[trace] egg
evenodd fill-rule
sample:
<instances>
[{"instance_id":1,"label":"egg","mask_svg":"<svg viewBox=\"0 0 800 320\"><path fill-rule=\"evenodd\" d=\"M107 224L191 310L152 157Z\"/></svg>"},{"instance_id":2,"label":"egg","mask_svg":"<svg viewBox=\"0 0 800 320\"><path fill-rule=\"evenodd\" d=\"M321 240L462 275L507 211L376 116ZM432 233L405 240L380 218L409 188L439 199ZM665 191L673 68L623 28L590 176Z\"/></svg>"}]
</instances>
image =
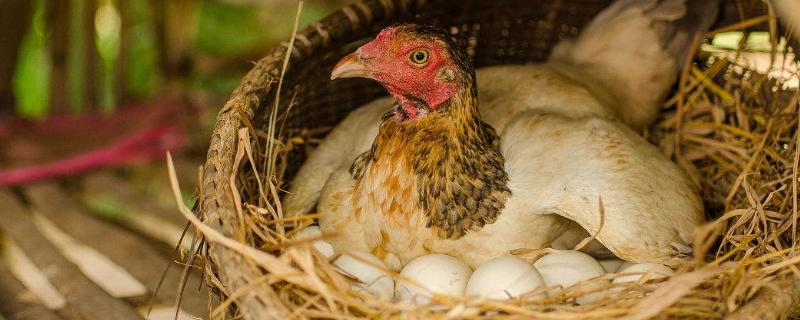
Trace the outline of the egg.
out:
<instances>
[{"instance_id":1,"label":"egg","mask_svg":"<svg viewBox=\"0 0 800 320\"><path fill-rule=\"evenodd\" d=\"M544 280L537 270L527 262L521 259L511 256L504 256L493 259L482 264L473 272L467 284L466 293L468 295L500 300L514 298L537 289L545 287ZM544 294L535 296L537 299L544 298Z\"/></svg>"},{"instance_id":2,"label":"egg","mask_svg":"<svg viewBox=\"0 0 800 320\"><path fill-rule=\"evenodd\" d=\"M602 268L604 269L605 273L615 273L626 261L617 258L613 258L611 259L603 259L598 261Z\"/></svg>"},{"instance_id":3,"label":"egg","mask_svg":"<svg viewBox=\"0 0 800 320\"><path fill-rule=\"evenodd\" d=\"M618 267L615 271L617 273L618 273L623 270L626 269L631 266L635 265L636 263L628 261L624 261L623 259L623 263L620 265Z\"/></svg>"},{"instance_id":4,"label":"egg","mask_svg":"<svg viewBox=\"0 0 800 320\"><path fill-rule=\"evenodd\" d=\"M292 239L298 240L307 239L313 239L322 237L322 234L318 226L308 226L297 233ZM312 241L312 246L319 252L324 256L329 259L335 255L335 251L332 245L328 242L322 239Z\"/></svg>"},{"instance_id":5,"label":"egg","mask_svg":"<svg viewBox=\"0 0 800 320\"><path fill-rule=\"evenodd\" d=\"M380 259L369 253L358 251L348 251L336 259L333 263L338 268L344 273L358 280L353 286L354 291L363 291L384 299L391 300L394 295L395 283L386 270L389 270Z\"/></svg>"},{"instance_id":6,"label":"egg","mask_svg":"<svg viewBox=\"0 0 800 320\"><path fill-rule=\"evenodd\" d=\"M544 280L545 284L549 287L560 285L564 288L568 288L579 282L604 275L605 272L601 265L592 257L582 252L569 250L559 250L548 254L538 259L534 264ZM579 297L575 300L580 304L587 303L601 298L604 293L598 292ZM589 285L597 285L597 283L593 283Z\"/></svg>"},{"instance_id":7,"label":"egg","mask_svg":"<svg viewBox=\"0 0 800 320\"><path fill-rule=\"evenodd\" d=\"M408 263L401 272L401 277L398 282L396 295L399 299L399 301L419 305L427 304L430 300L433 294L452 295L463 295L472 271L467 265L457 259L447 255L441 254L431 254L416 258Z\"/></svg>"},{"instance_id":8,"label":"egg","mask_svg":"<svg viewBox=\"0 0 800 320\"><path fill-rule=\"evenodd\" d=\"M674 271L668 267L660 264L650 263L642 263L638 264L634 264L617 273L628 275L623 275L614 279L612 283L623 283L639 281L642 277L647 276L647 279L654 279L668 277L674 274Z\"/></svg>"}]
</instances>

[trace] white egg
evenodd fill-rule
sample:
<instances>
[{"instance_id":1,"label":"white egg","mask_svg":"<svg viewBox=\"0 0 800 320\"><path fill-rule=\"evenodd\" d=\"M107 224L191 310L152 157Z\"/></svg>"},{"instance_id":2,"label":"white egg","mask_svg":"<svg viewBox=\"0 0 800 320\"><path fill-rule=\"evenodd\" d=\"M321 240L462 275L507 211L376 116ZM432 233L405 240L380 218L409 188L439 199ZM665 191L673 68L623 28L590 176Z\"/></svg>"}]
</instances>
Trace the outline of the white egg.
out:
<instances>
[{"instance_id":1,"label":"white egg","mask_svg":"<svg viewBox=\"0 0 800 320\"><path fill-rule=\"evenodd\" d=\"M297 233L293 238L295 240L319 238L323 236L318 226L308 226ZM312 246L324 256L329 259L335 255L335 251L332 245L328 242L322 239L312 241Z\"/></svg>"},{"instance_id":2,"label":"white egg","mask_svg":"<svg viewBox=\"0 0 800 320\"><path fill-rule=\"evenodd\" d=\"M466 295L479 296L491 299L496 299L500 300L513 298L545 286L543 278L535 268L527 262L521 259L511 256L504 256L493 259L482 264L473 272L468 282L466 289ZM537 299L544 298L544 293L536 297Z\"/></svg>"},{"instance_id":3,"label":"white egg","mask_svg":"<svg viewBox=\"0 0 800 320\"><path fill-rule=\"evenodd\" d=\"M548 254L537 260L534 265L543 277L545 284L549 287L560 285L564 288L568 288L579 282L604 275L605 273L601 265L592 257L582 252L569 250L560 250ZM603 296L604 292L598 292L579 297L575 300L580 304L587 303L598 299ZM590 285L598 285L594 283Z\"/></svg>"},{"instance_id":4,"label":"white egg","mask_svg":"<svg viewBox=\"0 0 800 320\"><path fill-rule=\"evenodd\" d=\"M602 268L604 269L605 273L615 273L626 261L616 258L612 258L610 259L603 259L598 261Z\"/></svg>"},{"instance_id":5,"label":"white egg","mask_svg":"<svg viewBox=\"0 0 800 320\"><path fill-rule=\"evenodd\" d=\"M452 295L463 295L469 278L472 272L468 266L457 259L447 255L441 254L432 254L421 256L411 261L405 266L401 272L401 278L398 282L396 295L401 302L408 302L418 305L427 304L430 300L433 294ZM405 280L406 278L412 281Z\"/></svg>"},{"instance_id":6,"label":"white egg","mask_svg":"<svg viewBox=\"0 0 800 320\"><path fill-rule=\"evenodd\" d=\"M391 300L394 294L394 288L395 282L386 271L388 269L380 259L369 253L357 251L351 251L343 254L332 263L346 274L358 280L359 283L354 284L353 289L357 291L364 291L384 299Z\"/></svg>"},{"instance_id":7,"label":"white egg","mask_svg":"<svg viewBox=\"0 0 800 320\"><path fill-rule=\"evenodd\" d=\"M623 270L626 269L631 266L635 265L636 263L628 261L624 261L623 259L623 263L620 265L618 267L615 272L618 273Z\"/></svg>"},{"instance_id":8,"label":"white egg","mask_svg":"<svg viewBox=\"0 0 800 320\"><path fill-rule=\"evenodd\" d=\"M638 281L643 277L647 275L647 280L668 277L675 273L674 271L668 267L660 264L650 263L642 263L638 264L634 264L617 273L628 275L623 275L614 279L612 283L621 283L634 282Z\"/></svg>"}]
</instances>

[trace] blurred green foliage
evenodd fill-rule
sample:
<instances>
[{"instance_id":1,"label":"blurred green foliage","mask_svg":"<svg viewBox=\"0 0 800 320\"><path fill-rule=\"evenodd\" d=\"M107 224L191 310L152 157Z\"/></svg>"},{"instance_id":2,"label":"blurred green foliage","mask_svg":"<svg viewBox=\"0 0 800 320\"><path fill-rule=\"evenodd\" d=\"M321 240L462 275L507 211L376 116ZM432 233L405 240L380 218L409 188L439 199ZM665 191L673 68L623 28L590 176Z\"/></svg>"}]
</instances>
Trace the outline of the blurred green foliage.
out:
<instances>
[{"instance_id":1,"label":"blurred green foliage","mask_svg":"<svg viewBox=\"0 0 800 320\"><path fill-rule=\"evenodd\" d=\"M234 6L222 3L210 1L201 3L199 10L196 46L199 51L216 55L235 54L249 49L256 43L268 40L269 32L259 32L266 26L258 26L255 18L257 14L250 5Z\"/></svg>"},{"instance_id":2,"label":"blurred green foliage","mask_svg":"<svg viewBox=\"0 0 800 320\"><path fill-rule=\"evenodd\" d=\"M88 0L58 0L70 2L69 46L67 58L67 71L68 105L73 112L82 112L91 101L97 101L101 110L110 111L121 101L115 88L115 81L120 81L127 98L137 100L150 98L158 94L163 79L159 69L159 58L156 23L149 0L100 0L94 22L96 33L87 34L82 22ZM194 8L197 19L190 54L208 59L256 57L266 53L266 49L289 37L298 3L292 0L271 2L267 4L237 3L215 0L197 0ZM46 0L34 0L35 14L21 47L14 80L14 86L18 115L28 118L41 118L49 113L51 63L48 48L51 33L46 22ZM216 95L228 96L247 70L227 70L214 73L194 73L186 75L187 89L204 91ZM301 27L320 19L326 14L341 5L341 1L306 0L301 17ZM95 77L87 77L86 52L97 49L100 58ZM128 28L130 36L126 45L120 44L120 26L123 22ZM96 97L85 97L86 89L90 85L97 87ZM115 68L124 67L124 79L115 79ZM120 16L119 5L125 5L127 11L124 17ZM88 79L95 79L96 83L87 83ZM119 50L127 50L122 56ZM85 40L94 38L94 43ZM88 49L87 44L96 46ZM117 61L120 56L125 61Z\"/></svg>"},{"instance_id":3,"label":"blurred green foliage","mask_svg":"<svg viewBox=\"0 0 800 320\"><path fill-rule=\"evenodd\" d=\"M149 97L155 95L156 83L161 80L158 79L157 62L158 58L154 22L152 17L149 13L147 0L127 0L129 5L131 24L130 29L132 41L128 49L130 53L128 61L123 65L128 68L125 73L127 78L124 81L125 89L132 95L136 97Z\"/></svg>"},{"instance_id":4,"label":"blurred green foliage","mask_svg":"<svg viewBox=\"0 0 800 320\"><path fill-rule=\"evenodd\" d=\"M197 53L214 56L234 56L250 53L254 50L262 50L277 43L288 39L292 29L297 8L297 1L287 1L277 2L268 6L260 6L252 4L236 5L215 1L203 1L199 7L199 12L196 42ZM244 72L229 74L197 74L193 79L192 84L195 89L207 90L216 94L228 95L238 84ZM326 1L306 1L300 17L300 29L309 24L322 18L337 6L336 2ZM258 52L259 55L267 52Z\"/></svg>"},{"instance_id":5,"label":"blurred green foliage","mask_svg":"<svg viewBox=\"0 0 800 320\"><path fill-rule=\"evenodd\" d=\"M47 50L45 16L45 0L35 0L35 8L29 31L23 39L17 64L17 70L13 80L13 85L16 98L17 112L20 116L28 118L39 118L47 114L50 98L50 71L51 65Z\"/></svg>"},{"instance_id":6,"label":"blurred green foliage","mask_svg":"<svg viewBox=\"0 0 800 320\"><path fill-rule=\"evenodd\" d=\"M268 7L261 7L252 4L236 5L213 1L203 1L199 7L199 13L196 46L200 52L218 55L233 55L287 39L291 31L297 5L294 1L279 2ZM300 27L322 18L327 11L321 1L308 3L301 14Z\"/></svg>"}]
</instances>

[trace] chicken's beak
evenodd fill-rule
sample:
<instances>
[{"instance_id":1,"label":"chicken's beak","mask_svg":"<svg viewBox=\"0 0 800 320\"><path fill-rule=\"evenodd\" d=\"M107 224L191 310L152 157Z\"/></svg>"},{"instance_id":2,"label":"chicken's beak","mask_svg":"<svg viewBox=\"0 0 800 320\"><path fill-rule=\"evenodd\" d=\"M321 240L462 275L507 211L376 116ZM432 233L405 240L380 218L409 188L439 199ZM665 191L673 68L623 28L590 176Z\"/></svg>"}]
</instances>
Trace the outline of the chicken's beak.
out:
<instances>
[{"instance_id":1,"label":"chicken's beak","mask_svg":"<svg viewBox=\"0 0 800 320\"><path fill-rule=\"evenodd\" d=\"M339 78L344 78L363 77L370 78L369 68L361 61L359 52L357 51L346 56L339 61L335 66L332 71L330 79L333 80Z\"/></svg>"}]
</instances>

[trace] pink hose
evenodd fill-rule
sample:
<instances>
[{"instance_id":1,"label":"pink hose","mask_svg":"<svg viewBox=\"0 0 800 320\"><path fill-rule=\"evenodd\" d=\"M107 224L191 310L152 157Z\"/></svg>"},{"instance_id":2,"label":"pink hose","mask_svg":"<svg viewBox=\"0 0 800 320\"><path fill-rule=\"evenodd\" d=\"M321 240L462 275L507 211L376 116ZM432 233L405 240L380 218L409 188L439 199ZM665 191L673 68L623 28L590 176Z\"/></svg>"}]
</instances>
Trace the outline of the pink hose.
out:
<instances>
[{"instance_id":1,"label":"pink hose","mask_svg":"<svg viewBox=\"0 0 800 320\"><path fill-rule=\"evenodd\" d=\"M81 154L62 160L49 163L9 169L0 171L0 186L9 186L22 184L43 179L76 174L99 168L110 166L118 166L141 160L145 160L163 156L166 151L179 149L185 145L186 139L177 126L168 125L143 130L121 139L109 147L99 149Z\"/></svg>"}]
</instances>

